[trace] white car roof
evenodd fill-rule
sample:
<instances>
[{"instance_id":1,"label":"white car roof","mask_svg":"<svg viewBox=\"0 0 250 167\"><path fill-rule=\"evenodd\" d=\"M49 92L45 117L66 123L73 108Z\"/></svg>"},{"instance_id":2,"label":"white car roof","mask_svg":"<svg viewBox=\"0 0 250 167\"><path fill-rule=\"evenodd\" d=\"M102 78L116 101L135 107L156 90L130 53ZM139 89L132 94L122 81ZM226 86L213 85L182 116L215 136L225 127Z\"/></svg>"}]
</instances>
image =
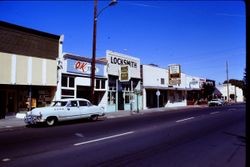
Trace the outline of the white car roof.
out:
<instances>
[{"instance_id":1,"label":"white car roof","mask_svg":"<svg viewBox=\"0 0 250 167\"><path fill-rule=\"evenodd\" d=\"M63 99L55 100L56 101L60 101L64 102L71 101L85 101L89 102L89 100L82 98L67 98Z\"/></svg>"}]
</instances>

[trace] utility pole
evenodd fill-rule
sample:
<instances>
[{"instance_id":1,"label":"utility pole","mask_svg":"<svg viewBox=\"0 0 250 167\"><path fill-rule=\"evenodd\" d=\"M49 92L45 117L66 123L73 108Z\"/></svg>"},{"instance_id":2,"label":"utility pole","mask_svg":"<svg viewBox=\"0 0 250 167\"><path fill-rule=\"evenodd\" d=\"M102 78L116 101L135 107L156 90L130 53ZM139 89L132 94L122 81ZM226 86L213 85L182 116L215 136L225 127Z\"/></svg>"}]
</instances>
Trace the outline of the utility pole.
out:
<instances>
[{"instance_id":1,"label":"utility pole","mask_svg":"<svg viewBox=\"0 0 250 167\"><path fill-rule=\"evenodd\" d=\"M229 86L228 73L228 62L226 60L226 70L227 84L227 102L229 102Z\"/></svg>"},{"instance_id":2,"label":"utility pole","mask_svg":"<svg viewBox=\"0 0 250 167\"><path fill-rule=\"evenodd\" d=\"M99 15L106 9L111 6L115 6L113 5L117 4L117 0L111 0L111 2L105 7L98 12L97 6L98 4L98 0L94 0L94 12L93 29L93 37L92 50L92 54L91 71L91 80L90 84L91 88L91 101L94 105L95 101L95 91L94 93L95 85L95 77L96 61L96 42L97 26L97 20Z\"/></svg>"},{"instance_id":3,"label":"utility pole","mask_svg":"<svg viewBox=\"0 0 250 167\"><path fill-rule=\"evenodd\" d=\"M95 81L95 72L96 56L96 36L97 20L97 6L98 0L95 0L94 3L94 14L93 31L93 37L92 50L92 54L91 71L91 101L94 105L95 97L94 93Z\"/></svg>"}]
</instances>

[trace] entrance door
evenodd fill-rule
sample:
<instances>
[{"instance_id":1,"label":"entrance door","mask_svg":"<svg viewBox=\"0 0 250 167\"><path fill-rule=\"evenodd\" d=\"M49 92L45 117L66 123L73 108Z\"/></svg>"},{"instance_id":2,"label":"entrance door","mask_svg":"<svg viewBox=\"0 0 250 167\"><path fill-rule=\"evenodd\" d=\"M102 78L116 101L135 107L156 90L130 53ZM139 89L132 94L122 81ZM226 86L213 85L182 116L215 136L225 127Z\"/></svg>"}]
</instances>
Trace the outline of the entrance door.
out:
<instances>
[{"instance_id":1,"label":"entrance door","mask_svg":"<svg viewBox=\"0 0 250 167\"><path fill-rule=\"evenodd\" d=\"M11 91L9 93L8 91L7 104L7 112L8 114L13 113L17 112L16 111L15 106L15 99L16 95L15 92Z\"/></svg>"},{"instance_id":2,"label":"entrance door","mask_svg":"<svg viewBox=\"0 0 250 167\"><path fill-rule=\"evenodd\" d=\"M90 100L91 100L91 94L90 87L82 86L77 86L77 93L76 97L79 98L84 98Z\"/></svg>"},{"instance_id":3,"label":"entrance door","mask_svg":"<svg viewBox=\"0 0 250 167\"><path fill-rule=\"evenodd\" d=\"M124 101L123 92L118 92L118 110L124 110Z\"/></svg>"},{"instance_id":4,"label":"entrance door","mask_svg":"<svg viewBox=\"0 0 250 167\"><path fill-rule=\"evenodd\" d=\"M5 118L6 112L6 92L4 91L0 91L0 119Z\"/></svg>"}]
</instances>

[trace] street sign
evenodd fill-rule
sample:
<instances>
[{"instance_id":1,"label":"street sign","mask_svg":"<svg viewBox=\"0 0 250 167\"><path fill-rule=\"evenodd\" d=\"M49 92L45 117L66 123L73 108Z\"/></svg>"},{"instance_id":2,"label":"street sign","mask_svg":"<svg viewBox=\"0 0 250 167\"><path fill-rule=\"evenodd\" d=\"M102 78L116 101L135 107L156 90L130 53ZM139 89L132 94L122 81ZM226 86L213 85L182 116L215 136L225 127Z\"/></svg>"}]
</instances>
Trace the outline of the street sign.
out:
<instances>
[{"instance_id":1,"label":"street sign","mask_svg":"<svg viewBox=\"0 0 250 167\"><path fill-rule=\"evenodd\" d=\"M160 91L158 90L157 89L156 96L160 96Z\"/></svg>"}]
</instances>

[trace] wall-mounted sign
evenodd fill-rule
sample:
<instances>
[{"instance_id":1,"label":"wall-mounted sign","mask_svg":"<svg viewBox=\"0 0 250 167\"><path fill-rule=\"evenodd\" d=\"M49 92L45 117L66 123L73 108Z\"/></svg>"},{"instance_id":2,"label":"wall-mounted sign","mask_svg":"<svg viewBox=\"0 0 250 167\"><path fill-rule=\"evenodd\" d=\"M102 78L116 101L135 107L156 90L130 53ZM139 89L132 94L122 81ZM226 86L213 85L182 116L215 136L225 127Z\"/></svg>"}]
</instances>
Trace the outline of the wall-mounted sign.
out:
<instances>
[{"instance_id":1,"label":"wall-mounted sign","mask_svg":"<svg viewBox=\"0 0 250 167\"><path fill-rule=\"evenodd\" d=\"M114 64L123 65L127 65L133 68L137 68L137 63L134 61L123 58L115 57L116 56L111 56L110 60L111 58L111 63Z\"/></svg>"},{"instance_id":2,"label":"wall-mounted sign","mask_svg":"<svg viewBox=\"0 0 250 167\"><path fill-rule=\"evenodd\" d=\"M67 62L67 72L81 74L86 75L90 75L91 73L91 63L82 61L80 61L72 59L68 59ZM96 64L95 73L96 76L104 76L104 65L102 64Z\"/></svg>"},{"instance_id":3,"label":"wall-mounted sign","mask_svg":"<svg viewBox=\"0 0 250 167\"><path fill-rule=\"evenodd\" d=\"M192 79L189 83L189 87L192 88L200 88L199 81L197 79L193 78Z\"/></svg>"},{"instance_id":4,"label":"wall-mounted sign","mask_svg":"<svg viewBox=\"0 0 250 167\"><path fill-rule=\"evenodd\" d=\"M180 65L176 64L173 64L168 66L169 76L169 85L180 85L181 83L181 69Z\"/></svg>"},{"instance_id":5,"label":"wall-mounted sign","mask_svg":"<svg viewBox=\"0 0 250 167\"><path fill-rule=\"evenodd\" d=\"M140 72L140 59L120 53L115 52L111 51L107 51L106 53L106 57L108 61L107 68L107 73L110 75L119 76L120 79L120 71L122 66L128 66L129 70L129 78L139 78L141 77Z\"/></svg>"},{"instance_id":6,"label":"wall-mounted sign","mask_svg":"<svg viewBox=\"0 0 250 167\"><path fill-rule=\"evenodd\" d=\"M120 71L120 81L129 81L130 79L129 70L129 66L121 66Z\"/></svg>"}]
</instances>

